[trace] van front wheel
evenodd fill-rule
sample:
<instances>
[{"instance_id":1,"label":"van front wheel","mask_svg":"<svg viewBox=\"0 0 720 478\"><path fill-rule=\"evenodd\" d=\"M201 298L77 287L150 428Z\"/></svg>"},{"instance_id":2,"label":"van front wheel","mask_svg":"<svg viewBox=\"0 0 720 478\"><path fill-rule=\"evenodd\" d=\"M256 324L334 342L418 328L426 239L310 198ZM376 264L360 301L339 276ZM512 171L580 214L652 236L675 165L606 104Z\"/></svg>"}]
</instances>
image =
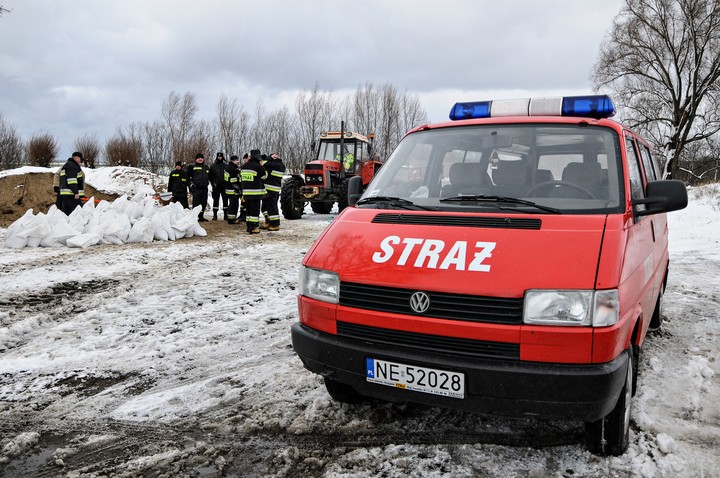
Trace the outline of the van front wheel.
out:
<instances>
[{"instance_id":1,"label":"van front wheel","mask_svg":"<svg viewBox=\"0 0 720 478\"><path fill-rule=\"evenodd\" d=\"M662 308L663 300L663 288L661 287L653 314L650 321L649 328L651 330L658 330L662 326L663 320L663 306Z\"/></svg>"},{"instance_id":2,"label":"van front wheel","mask_svg":"<svg viewBox=\"0 0 720 478\"><path fill-rule=\"evenodd\" d=\"M326 377L324 379L325 386L329 395L335 400L343 403L354 404L361 403L366 398L359 393L352 387L350 385L344 384L333 379Z\"/></svg>"},{"instance_id":3,"label":"van front wheel","mask_svg":"<svg viewBox=\"0 0 720 478\"><path fill-rule=\"evenodd\" d=\"M585 443L588 450L592 453L603 456L611 455L616 456L622 455L627 449L629 444L629 438L630 418L634 370L633 362L634 358L632 344L627 351L628 360L625 383L615 406L609 414L597 421L585 423Z\"/></svg>"}]
</instances>

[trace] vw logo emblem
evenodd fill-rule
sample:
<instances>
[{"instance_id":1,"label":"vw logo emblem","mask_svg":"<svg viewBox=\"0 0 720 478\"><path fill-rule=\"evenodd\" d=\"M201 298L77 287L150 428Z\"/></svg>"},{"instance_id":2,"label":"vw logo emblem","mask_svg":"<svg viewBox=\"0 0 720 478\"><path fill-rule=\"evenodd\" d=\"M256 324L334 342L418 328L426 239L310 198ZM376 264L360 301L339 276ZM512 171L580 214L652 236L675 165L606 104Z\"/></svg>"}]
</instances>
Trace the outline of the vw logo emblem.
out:
<instances>
[{"instance_id":1,"label":"vw logo emblem","mask_svg":"<svg viewBox=\"0 0 720 478\"><path fill-rule=\"evenodd\" d=\"M419 314L426 312L430 306L430 299L428 295L424 292L419 291L412 294L409 301L410 306L413 311Z\"/></svg>"}]
</instances>

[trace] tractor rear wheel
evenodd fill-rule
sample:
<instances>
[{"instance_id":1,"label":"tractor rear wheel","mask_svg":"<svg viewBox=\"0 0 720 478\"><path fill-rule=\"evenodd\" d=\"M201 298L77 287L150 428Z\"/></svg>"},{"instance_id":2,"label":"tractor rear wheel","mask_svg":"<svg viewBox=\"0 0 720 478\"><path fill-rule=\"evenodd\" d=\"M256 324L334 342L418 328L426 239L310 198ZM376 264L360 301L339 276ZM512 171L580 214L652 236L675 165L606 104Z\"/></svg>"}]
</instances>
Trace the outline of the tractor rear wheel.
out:
<instances>
[{"instance_id":1,"label":"tractor rear wheel","mask_svg":"<svg viewBox=\"0 0 720 478\"><path fill-rule=\"evenodd\" d=\"M340 187L339 195L337 203L338 207L338 212L340 212L348 206L348 196L349 184L350 178L345 178L342 183Z\"/></svg>"},{"instance_id":2,"label":"tractor rear wheel","mask_svg":"<svg viewBox=\"0 0 720 478\"><path fill-rule=\"evenodd\" d=\"M305 205L305 200L300 191L302 184L301 178L293 176L285 180L282 185L280 197L280 203L283 216L287 219L291 220L300 219L303 213Z\"/></svg>"}]
</instances>

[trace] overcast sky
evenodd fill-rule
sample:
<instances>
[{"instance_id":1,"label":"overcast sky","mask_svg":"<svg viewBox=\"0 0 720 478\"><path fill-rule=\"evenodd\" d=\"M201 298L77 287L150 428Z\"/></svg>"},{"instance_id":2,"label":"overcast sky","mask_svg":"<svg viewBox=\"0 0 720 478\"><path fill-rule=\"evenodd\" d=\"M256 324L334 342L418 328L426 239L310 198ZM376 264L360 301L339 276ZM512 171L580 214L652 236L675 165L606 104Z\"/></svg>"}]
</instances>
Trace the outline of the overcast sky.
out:
<instances>
[{"instance_id":1,"label":"overcast sky","mask_svg":"<svg viewBox=\"0 0 720 478\"><path fill-rule=\"evenodd\" d=\"M25 141L39 131L53 134L61 147L60 156L68 155L76 138L89 134L96 135L102 144L121 126L160 119L161 102L172 92L191 92L197 95L200 117L212 119L221 94L237 100L251 113L260 101L270 111L286 106L293 112L297 94L315 87L343 96L367 81L377 86L389 83L401 91L417 94L431 122L444 121L455 101L591 93L590 72L598 57L600 45L624 0L383 0L202 0L0 0L0 5L11 11L0 17L0 116L15 126Z\"/></svg>"}]
</instances>

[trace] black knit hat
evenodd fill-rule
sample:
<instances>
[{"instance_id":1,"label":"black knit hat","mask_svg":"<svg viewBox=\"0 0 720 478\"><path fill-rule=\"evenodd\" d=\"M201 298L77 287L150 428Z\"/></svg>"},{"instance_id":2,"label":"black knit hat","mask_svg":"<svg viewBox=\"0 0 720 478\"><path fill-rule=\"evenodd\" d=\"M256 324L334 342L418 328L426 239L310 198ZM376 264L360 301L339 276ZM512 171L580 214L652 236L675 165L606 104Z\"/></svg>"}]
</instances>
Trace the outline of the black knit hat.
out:
<instances>
[{"instance_id":1,"label":"black knit hat","mask_svg":"<svg viewBox=\"0 0 720 478\"><path fill-rule=\"evenodd\" d=\"M260 150L256 149L254 149L250 151L250 159L256 160L259 161L261 160L261 154Z\"/></svg>"},{"instance_id":2,"label":"black knit hat","mask_svg":"<svg viewBox=\"0 0 720 478\"><path fill-rule=\"evenodd\" d=\"M196 153L195 159L200 159L200 158L204 159L204 155L202 153L198 153L197 155Z\"/></svg>"},{"instance_id":3,"label":"black knit hat","mask_svg":"<svg viewBox=\"0 0 720 478\"><path fill-rule=\"evenodd\" d=\"M78 158L83 159L83 156L81 152L77 151L72 153L72 157L80 157Z\"/></svg>"},{"instance_id":4,"label":"black knit hat","mask_svg":"<svg viewBox=\"0 0 720 478\"><path fill-rule=\"evenodd\" d=\"M230 160L231 161L235 161L241 159L236 155L231 155Z\"/></svg>"},{"instance_id":5,"label":"black knit hat","mask_svg":"<svg viewBox=\"0 0 720 478\"><path fill-rule=\"evenodd\" d=\"M181 166L184 164L180 161L176 161L175 164L175 166Z\"/></svg>"}]
</instances>

